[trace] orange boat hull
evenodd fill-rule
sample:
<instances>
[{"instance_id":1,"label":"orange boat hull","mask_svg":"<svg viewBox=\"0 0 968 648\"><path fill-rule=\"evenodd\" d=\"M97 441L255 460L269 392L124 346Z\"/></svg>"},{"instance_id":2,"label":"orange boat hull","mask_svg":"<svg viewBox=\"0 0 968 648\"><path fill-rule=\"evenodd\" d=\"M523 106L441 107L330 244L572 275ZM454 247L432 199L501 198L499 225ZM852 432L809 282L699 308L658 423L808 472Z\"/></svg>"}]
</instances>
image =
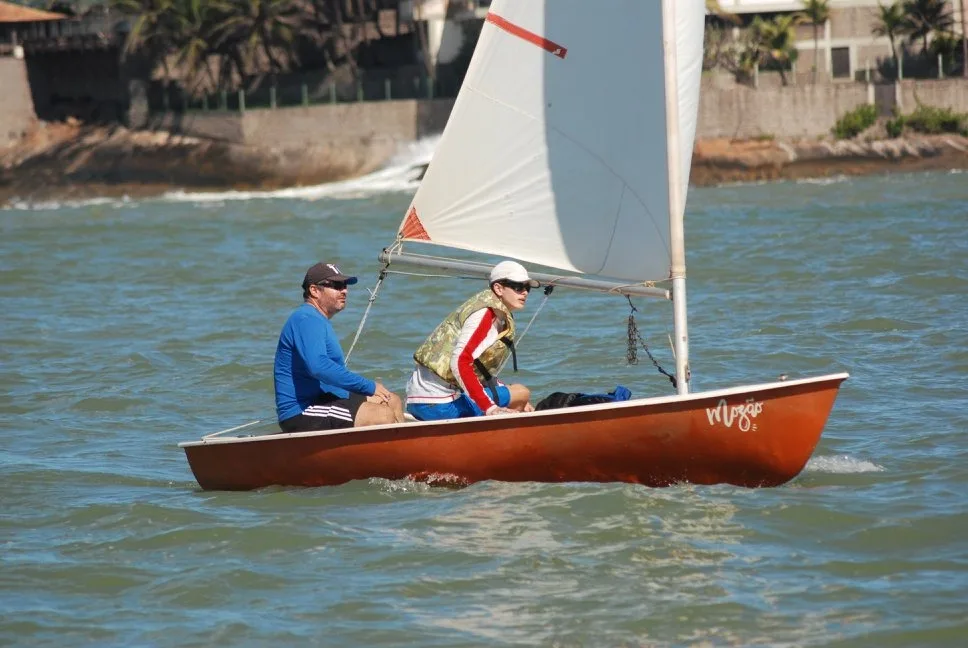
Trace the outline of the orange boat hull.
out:
<instances>
[{"instance_id":1,"label":"orange boat hull","mask_svg":"<svg viewBox=\"0 0 968 648\"><path fill-rule=\"evenodd\" d=\"M485 480L554 482L627 482L659 487L681 482L701 484L728 483L746 487L777 486L790 480L802 470L817 445L845 374L836 375L673 397L631 401L522 414L429 423L420 422L336 431L239 437L213 437L181 444L198 483L205 490L248 490L268 486L325 486L374 477L465 484Z\"/></svg>"}]
</instances>

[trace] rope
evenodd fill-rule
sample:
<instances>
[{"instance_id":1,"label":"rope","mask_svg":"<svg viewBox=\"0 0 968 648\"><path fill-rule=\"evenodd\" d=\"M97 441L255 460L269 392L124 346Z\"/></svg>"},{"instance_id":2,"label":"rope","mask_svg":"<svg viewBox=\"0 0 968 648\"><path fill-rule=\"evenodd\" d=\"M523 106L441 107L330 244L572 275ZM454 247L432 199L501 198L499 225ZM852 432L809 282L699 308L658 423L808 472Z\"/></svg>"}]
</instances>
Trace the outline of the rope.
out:
<instances>
[{"instance_id":1,"label":"rope","mask_svg":"<svg viewBox=\"0 0 968 648\"><path fill-rule=\"evenodd\" d=\"M553 292L554 286L549 284L544 287L544 297L528 323L522 333L518 336L514 342L515 348L519 347L520 342L525 336L535 320L548 301L551 294ZM509 358L505 358L498 370L497 374L502 371Z\"/></svg>"},{"instance_id":2,"label":"rope","mask_svg":"<svg viewBox=\"0 0 968 648\"><path fill-rule=\"evenodd\" d=\"M369 300L357 330L348 351L345 356L345 360L348 367L349 359L354 349L361 334L371 308L376 299L381 286L387 275L387 269L390 263L386 263L379 273L378 280L373 290L367 289L370 294Z\"/></svg>"},{"instance_id":3,"label":"rope","mask_svg":"<svg viewBox=\"0 0 968 648\"><path fill-rule=\"evenodd\" d=\"M634 314L637 310L631 301L630 297L626 295L631 310L628 317L627 332L627 361L629 365L638 364L637 351L637 344L643 348L658 371L669 378L674 389L677 389L677 381L675 376L661 367L651 352L648 346L638 330L634 318Z\"/></svg>"}]
</instances>

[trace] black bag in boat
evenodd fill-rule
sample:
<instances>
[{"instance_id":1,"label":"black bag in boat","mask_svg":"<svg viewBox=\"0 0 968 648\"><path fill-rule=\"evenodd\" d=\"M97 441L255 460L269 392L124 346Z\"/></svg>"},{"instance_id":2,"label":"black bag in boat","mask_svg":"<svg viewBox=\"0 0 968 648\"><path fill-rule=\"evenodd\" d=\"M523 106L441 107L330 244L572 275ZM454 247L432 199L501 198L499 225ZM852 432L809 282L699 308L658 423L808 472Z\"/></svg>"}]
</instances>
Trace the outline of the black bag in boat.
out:
<instances>
[{"instance_id":1,"label":"black bag in boat","mask_svg":"<svg viewBox=\"0 0 968 648\"><path fill-rule=\"evenodd\" d=\"M589 394L577 392L568 393L564 392L554 392L537 403L534 410L543 410L594 404L629 400L631 396L631 391L619 384L613 391L606 394Z\"/></svg>"}]
</instances>

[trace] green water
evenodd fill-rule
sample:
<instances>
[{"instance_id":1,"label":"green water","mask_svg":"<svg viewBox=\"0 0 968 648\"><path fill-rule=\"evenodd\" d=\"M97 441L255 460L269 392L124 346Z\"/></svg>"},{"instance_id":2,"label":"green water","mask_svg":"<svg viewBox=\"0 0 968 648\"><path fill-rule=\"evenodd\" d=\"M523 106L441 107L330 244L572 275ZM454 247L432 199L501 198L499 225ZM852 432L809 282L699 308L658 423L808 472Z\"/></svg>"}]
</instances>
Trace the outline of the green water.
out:
<instances>
[{"instance_id":1,"label":"green water","mask_svg":"<svg viewBox=\"0 0 968 648\"><path fill-rule=\"evenodd\" d=\"M775 489L682 486L656 490L627 485L481 483L458 491L376 479L332 488L200 492L176 443L272 414L272 357L279 328L300 299L301 274L317 259L335 259L362 279L334 324L348 346L379 268L375 256L390 241L411 194L404 188L363 187L344 195L205 200L105 201L99 204L34 206L0 211L0 358L0 548L0 645L640 646L716 645L957 646L968 631L968 351L968 179L953 173L691 190L686 225L693 388L706 389L840 371L850 372L815 456L794 483ZM671 394L670 384L647 363L625 366L626 304L619 298L557 291L548 302L520 348L521 379L537 394L628 386L636 396ZM351 366L402 393L413 349L439 318L478 285L467 281L391 276L377 300ZM640 301L639 327L668 368L671 312L664 302ZM536 293L523 316L526 322L541 300Z\"/></svg>"}]
</instances>

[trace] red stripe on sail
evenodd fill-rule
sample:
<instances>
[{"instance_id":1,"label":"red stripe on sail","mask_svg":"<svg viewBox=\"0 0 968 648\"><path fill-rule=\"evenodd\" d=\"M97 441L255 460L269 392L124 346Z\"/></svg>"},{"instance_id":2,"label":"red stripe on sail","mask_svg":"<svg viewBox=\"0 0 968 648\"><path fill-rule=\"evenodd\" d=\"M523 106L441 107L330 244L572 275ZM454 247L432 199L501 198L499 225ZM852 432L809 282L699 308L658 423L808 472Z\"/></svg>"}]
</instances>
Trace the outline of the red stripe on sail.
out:
<instances>
[{"instance_id":1,"label":"red stripe on sail","mask_svg":"<svg viewBox=\"0 0 968 648\"><path fill-rule=\"evenodd\" d=\"M486 15L486 21L491 23L510 34L516 36L537 46L562 59L564 59L567 53L567 49L539 35L522 28L491 12Z\"/></svg>"},{"instance_id":2,"label":"red stripe on sail","mask_svg":"<svg viewBox=\"0 0 968 648\"><path fill-rule=\"evenodd\" d=\"M429 235L418 217L415 207L412 207L408 213L400 232L402 237L406 239L431 241Z\"/></svg>"}]
</instances>

